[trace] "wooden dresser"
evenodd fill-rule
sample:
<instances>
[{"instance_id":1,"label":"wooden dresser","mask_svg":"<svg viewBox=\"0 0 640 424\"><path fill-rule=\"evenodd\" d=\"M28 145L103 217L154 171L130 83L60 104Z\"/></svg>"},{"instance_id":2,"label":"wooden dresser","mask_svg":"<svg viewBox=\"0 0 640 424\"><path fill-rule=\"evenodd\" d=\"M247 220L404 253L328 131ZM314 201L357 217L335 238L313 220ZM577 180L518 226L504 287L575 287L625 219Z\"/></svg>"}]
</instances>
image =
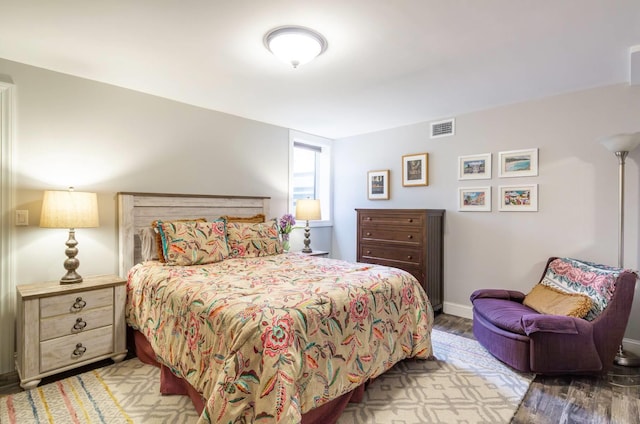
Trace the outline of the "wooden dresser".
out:
<instances>
[{"instance_id":1,"label":"wooden dresser","mask_svg":"<svg viewBox=\"0 0 640 424\"><path fill-rule=\"evenodd\" d=\"M27 390L36 387L44 377L104 359L111 358L118 363L126 357L126 326L124 316L124 311L126 296L126 280L114 275L86 277L82 283L61 285L58 281L17 286L17 335L18 339L16 361L22 387Z\"/></svg>"},{"instance_id":2,"label":"wooden dresser","mask_svg":"<svg viewBox=\"0 0 640 424\"><path fill-rule=\"evenodd\" d=\"M443 301L443 228L444 210L436 209L356 209L357 215L357 262L377 264L399 268L407 271L417 278L425 290L435 311L442 311Z\"/></svg>"}]
</instances>

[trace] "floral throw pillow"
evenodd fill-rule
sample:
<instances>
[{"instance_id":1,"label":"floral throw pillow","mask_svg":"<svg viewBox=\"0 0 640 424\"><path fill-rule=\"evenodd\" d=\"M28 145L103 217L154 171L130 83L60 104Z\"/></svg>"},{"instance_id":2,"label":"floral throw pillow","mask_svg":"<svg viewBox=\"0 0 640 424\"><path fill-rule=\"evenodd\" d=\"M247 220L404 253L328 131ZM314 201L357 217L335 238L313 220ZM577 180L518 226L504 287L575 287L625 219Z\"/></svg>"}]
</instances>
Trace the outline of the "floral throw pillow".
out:
<instances>
[{"instance_id":1,"label":"floral throw pillow","mask_svg":"<svg viewBox=\"0 0 640 424\"><path fill-rule=\"evenodd\" d=\"M254 257L267 256L282 253L283 249L279 236L279 232L276 220L272 220L262 223L254 223L232 222L227 223L227 240L229 248L229 256L234 258L245 257Z\"/></svg>"},{"instance_id":2,"label":"floral throw pillow","mask_svg":"<svg viewBox=\"0 0 640 424\"><path fill-rule=\"evenodd\" d=\"M548 286L566 293L573 293L587 295L592 301L591 307L585 318L586 320L590 321L594 319L605 309L612 297L615 290L615 283L619 274L623 271L622 269L568 258L559 258L554 260L550 263L546 273L541 282L541 284Z\"/></svg>"},{"instance_id":3,"label":"floral throw pillow","mask_svg":"<svg viewBox=\"0 0 640 424\"><path fill-rule=\"evenodd\" d=\"M211 222L185 222L175 221L167 222L157 221L157 227L162 238L163 252L167 264L183 266L205 264L219 262L228 257L229 253L226 241L226 232L224 219Z\"/></svg>"}]
</instances>

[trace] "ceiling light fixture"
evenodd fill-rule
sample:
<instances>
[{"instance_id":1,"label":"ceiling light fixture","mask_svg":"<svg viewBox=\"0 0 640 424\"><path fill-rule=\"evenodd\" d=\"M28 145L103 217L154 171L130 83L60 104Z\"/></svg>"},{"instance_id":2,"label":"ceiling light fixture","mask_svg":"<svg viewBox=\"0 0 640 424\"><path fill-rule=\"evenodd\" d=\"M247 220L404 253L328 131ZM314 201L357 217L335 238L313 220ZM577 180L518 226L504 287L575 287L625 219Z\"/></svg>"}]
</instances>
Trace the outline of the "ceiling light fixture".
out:
<instances>
[{"instance_id":1,"label":"ceiling light fixture","mask_svg":"<svg viewBox=\"0 0 640 424\"><path fill-rule=\"evenodd\" d=\"M277 58L291 65L295 68L312 60L326 50L328 45L327 41L322 35L315 31L308 28L297 26L284 26L273 29L264 36L264 43L268 50L272 52Z\"/></svg>"}]
</instances>

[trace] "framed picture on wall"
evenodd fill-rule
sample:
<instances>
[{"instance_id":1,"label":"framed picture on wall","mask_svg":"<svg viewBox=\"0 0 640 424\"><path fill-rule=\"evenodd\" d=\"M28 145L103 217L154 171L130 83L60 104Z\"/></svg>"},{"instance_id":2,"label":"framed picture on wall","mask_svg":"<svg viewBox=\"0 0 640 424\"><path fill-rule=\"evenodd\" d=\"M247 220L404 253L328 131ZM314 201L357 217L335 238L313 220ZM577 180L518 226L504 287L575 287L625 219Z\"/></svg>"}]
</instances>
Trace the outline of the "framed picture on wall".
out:
<instances>
[{"instance_id":1,"label":"framed picture on wall","mask_svg":"<svg viewBox=\"0 0 640 424\"><path fill-rule=\"evenodd\" d=\"M499 186L499 211L517 211L521 212L532 211L538 211L538 184L530 184L528 185L517 185Z\"/></svg>"},{"instance_id":2,"label":"framed picture on wall","mask_svg":"<svg viewBox=\"0 0 640 424\"><path fill-rule=\"evenodd\" d=\"M428 186L428 153L421 153L419 154L403 155L402 159L403 179L403 186Z\"/></svg>"},{"instance_id":3,"label":"framed picture on wall","mask_svg":"<svg viewBox=\"0 0 640 424\"><path fill-rule=\"evenodd\" d=\"M380 170L378 171L368 171L368 181L367 185L368 199L373 200L389 200L389 180L390 170Z\"/></svg>"},{"instance_id":4,"label":"framed picture on wall","mask_svg":"<svg viewBox=\"0 0 640 424\"><path fill-rule=\"evenodd\" d=\"M484 154L463 156L458 157L458 180L491 179L491 153Z\"/></svg>"},{"instance_id":5,"label":"framed picture on wall","mask_svg":"<svg viewBox=\"0 0 640 424\"><path fill-rule=\"evenodd\" d=\"M499 177L513 177L534 176L538 176L538 148L533 149L517 150L499 152Z\"/></svg>"},{"instance_id":6,"label":"framed picture on wall","mask_svg":"<svg viewBox=\"0 0 640 424\"><path fill-rule=\"evenodd\" d=\"M491 211L491 187L465 187L458 189L458 211Z\"/></svg>"}]
</instances>

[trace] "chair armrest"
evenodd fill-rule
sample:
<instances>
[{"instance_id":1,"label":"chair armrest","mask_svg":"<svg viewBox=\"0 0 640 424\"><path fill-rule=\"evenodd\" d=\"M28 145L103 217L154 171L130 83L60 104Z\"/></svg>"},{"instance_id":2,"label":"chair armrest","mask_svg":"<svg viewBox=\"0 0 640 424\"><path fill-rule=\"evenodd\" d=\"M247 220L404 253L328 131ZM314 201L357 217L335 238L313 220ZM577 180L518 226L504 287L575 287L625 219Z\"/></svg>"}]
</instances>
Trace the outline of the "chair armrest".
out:
<instances>
[{"instance_id":1,"label":"chair armrest","mask_svg":"<svg viewBox=\"0 0 640 424\"><path fill-rule=\"evenodd\" d=\"M522 316L521 320L524 331L528 336L537 332L565 334L591 334L592 330L592 324L584 319L558 315L536 314L527 314Z\"/></svg>"},{"instance_id":2,"label":"chair armrest","mask_svg":"<svg viewBox=\"0 0 640 424\"><path fill-rule=\"evenodd\" d=\"M490 298L510 300L515 301L521 303L524 299L525 295L521 292L513 290L495 289L480 289L473 292L470 297L471 302L478 298Z\"/></svg>"}]
</instances>

